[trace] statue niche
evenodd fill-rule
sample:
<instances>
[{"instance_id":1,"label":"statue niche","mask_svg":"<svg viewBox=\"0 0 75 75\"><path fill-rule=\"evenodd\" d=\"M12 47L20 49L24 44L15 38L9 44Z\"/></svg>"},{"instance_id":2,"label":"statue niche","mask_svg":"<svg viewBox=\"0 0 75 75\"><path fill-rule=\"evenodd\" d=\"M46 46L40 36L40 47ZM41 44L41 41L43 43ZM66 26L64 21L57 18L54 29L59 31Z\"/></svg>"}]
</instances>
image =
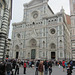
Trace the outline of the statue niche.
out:
<instances>
[{"instance_id":1,"label":"statue niche","mask_svg":"<svg viewBox=\"0 0 75 75\"><path fill-rule=\"evenodd\" d=\"M30 47L36 47L37 43L35 39L31 39L29 42Z\"/></svg>"}]
</instances>

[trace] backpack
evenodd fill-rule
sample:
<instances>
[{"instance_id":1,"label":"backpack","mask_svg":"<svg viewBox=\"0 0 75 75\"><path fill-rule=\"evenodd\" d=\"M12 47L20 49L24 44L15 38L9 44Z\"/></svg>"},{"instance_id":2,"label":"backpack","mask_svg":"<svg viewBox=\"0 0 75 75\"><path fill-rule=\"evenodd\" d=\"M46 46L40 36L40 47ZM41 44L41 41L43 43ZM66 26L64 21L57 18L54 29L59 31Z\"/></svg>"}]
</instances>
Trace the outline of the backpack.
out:
<instances>
[{"instance_id":1,"label":"backpack","mask_svg":"<svg viewBox=\"0 0 75 75\"><path fill-rule=\"evenodd\" d=\"M67 73L70 74L71 73L70 68L67 68Z\"/></svg>"}]
</instances>

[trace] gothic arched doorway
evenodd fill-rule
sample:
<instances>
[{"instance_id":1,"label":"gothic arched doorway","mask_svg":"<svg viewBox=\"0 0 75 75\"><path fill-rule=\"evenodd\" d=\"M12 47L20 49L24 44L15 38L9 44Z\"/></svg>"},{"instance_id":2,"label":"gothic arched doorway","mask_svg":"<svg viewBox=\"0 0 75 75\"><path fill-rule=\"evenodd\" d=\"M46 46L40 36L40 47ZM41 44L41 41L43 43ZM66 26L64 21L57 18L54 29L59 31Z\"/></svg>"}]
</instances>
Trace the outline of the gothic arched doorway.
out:
<instances>
[{"instance_id":1,"label":"gothic arched doorway","mask_svg":"<svg viewBox=\"0 0 75 75\"><path fill-rule=\"evenodd\" d=\"M31 59L35 59L36 57L36 48L37 42L34 38L32 39L31 39L29 43L31 48Z\"/></svg>"},{"instance_id":2,"label":"gothic arched doorway","mask_svg":"<svg viewBox=\"0 0 75 75\"><path fill-rule=\"evenodd\" d=\"M31 59L35 59L36 57L36 51L37 50L33 49L31 51Z\"/></svg>"},{"instance_id":3,"label":"gothic arched doorway","mask_svg":"<svg viewBox=\"0 0 75 75\"><path fill-rule=\"evenodd\" d=\"M19 53L20 52L16 52L16 59L18 59Z\"/></svg>"},{"instance_id":4,"label":"gothic arched doorway","mask_svg":"<svg viewBox=\"0 0 75 75\"><path fill-rule=\"evenodd\" d=\"M55 59L55 54L56 56L55 52L51 52L51 59Z\"/></svg>"}]
</instances>

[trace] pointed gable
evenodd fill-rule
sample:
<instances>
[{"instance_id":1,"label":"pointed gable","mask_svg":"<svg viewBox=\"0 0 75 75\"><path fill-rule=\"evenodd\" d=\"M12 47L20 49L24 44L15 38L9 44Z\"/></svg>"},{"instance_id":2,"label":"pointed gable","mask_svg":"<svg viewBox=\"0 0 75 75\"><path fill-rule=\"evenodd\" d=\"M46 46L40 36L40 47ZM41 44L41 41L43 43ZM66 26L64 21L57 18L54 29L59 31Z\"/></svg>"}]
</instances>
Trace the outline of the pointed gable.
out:
<instances>
[{"instance_id":1,"label":"pointed gable","mask_svg":"<svg viewBox=\"0 0 75 75\"><path fill-rule=\"evenodd\" d=\"M44 2L42 1L46 1L44 0L31 0L28 4L24 4L24 6L27 5L27 7L33 6L39 4ZM49 0L45 0L47 1Z\"/></svg>"},{"instance_id":2,"label":"pointed gable","mask_svg":"<svg viewBox=\"0 0 75 75\"><path fill-rule=\"evenodd\" d=\"M27 5L30 6L36 5L43 2L43 0L33 0Z\"/></svg>"}]
</instances>

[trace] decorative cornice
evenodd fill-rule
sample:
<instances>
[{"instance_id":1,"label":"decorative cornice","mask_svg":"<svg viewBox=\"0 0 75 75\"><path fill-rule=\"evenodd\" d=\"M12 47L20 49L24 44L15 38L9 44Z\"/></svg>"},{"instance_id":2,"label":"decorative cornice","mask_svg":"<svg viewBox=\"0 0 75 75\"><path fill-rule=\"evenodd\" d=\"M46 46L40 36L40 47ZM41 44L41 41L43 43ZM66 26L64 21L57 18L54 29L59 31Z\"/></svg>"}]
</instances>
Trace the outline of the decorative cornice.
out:
<instances>
[{"instance_id":1,"label":"decorative cornice","mask_svg":"<svg viewBox=\"0 0 75 75\"><path fill-rule=\"evenodd\" d=\"M15 26L13 25L18 25L25 24L25 22L23 21L21 22L14 23L11 25Z\"/></svg>"}]
</instances>

